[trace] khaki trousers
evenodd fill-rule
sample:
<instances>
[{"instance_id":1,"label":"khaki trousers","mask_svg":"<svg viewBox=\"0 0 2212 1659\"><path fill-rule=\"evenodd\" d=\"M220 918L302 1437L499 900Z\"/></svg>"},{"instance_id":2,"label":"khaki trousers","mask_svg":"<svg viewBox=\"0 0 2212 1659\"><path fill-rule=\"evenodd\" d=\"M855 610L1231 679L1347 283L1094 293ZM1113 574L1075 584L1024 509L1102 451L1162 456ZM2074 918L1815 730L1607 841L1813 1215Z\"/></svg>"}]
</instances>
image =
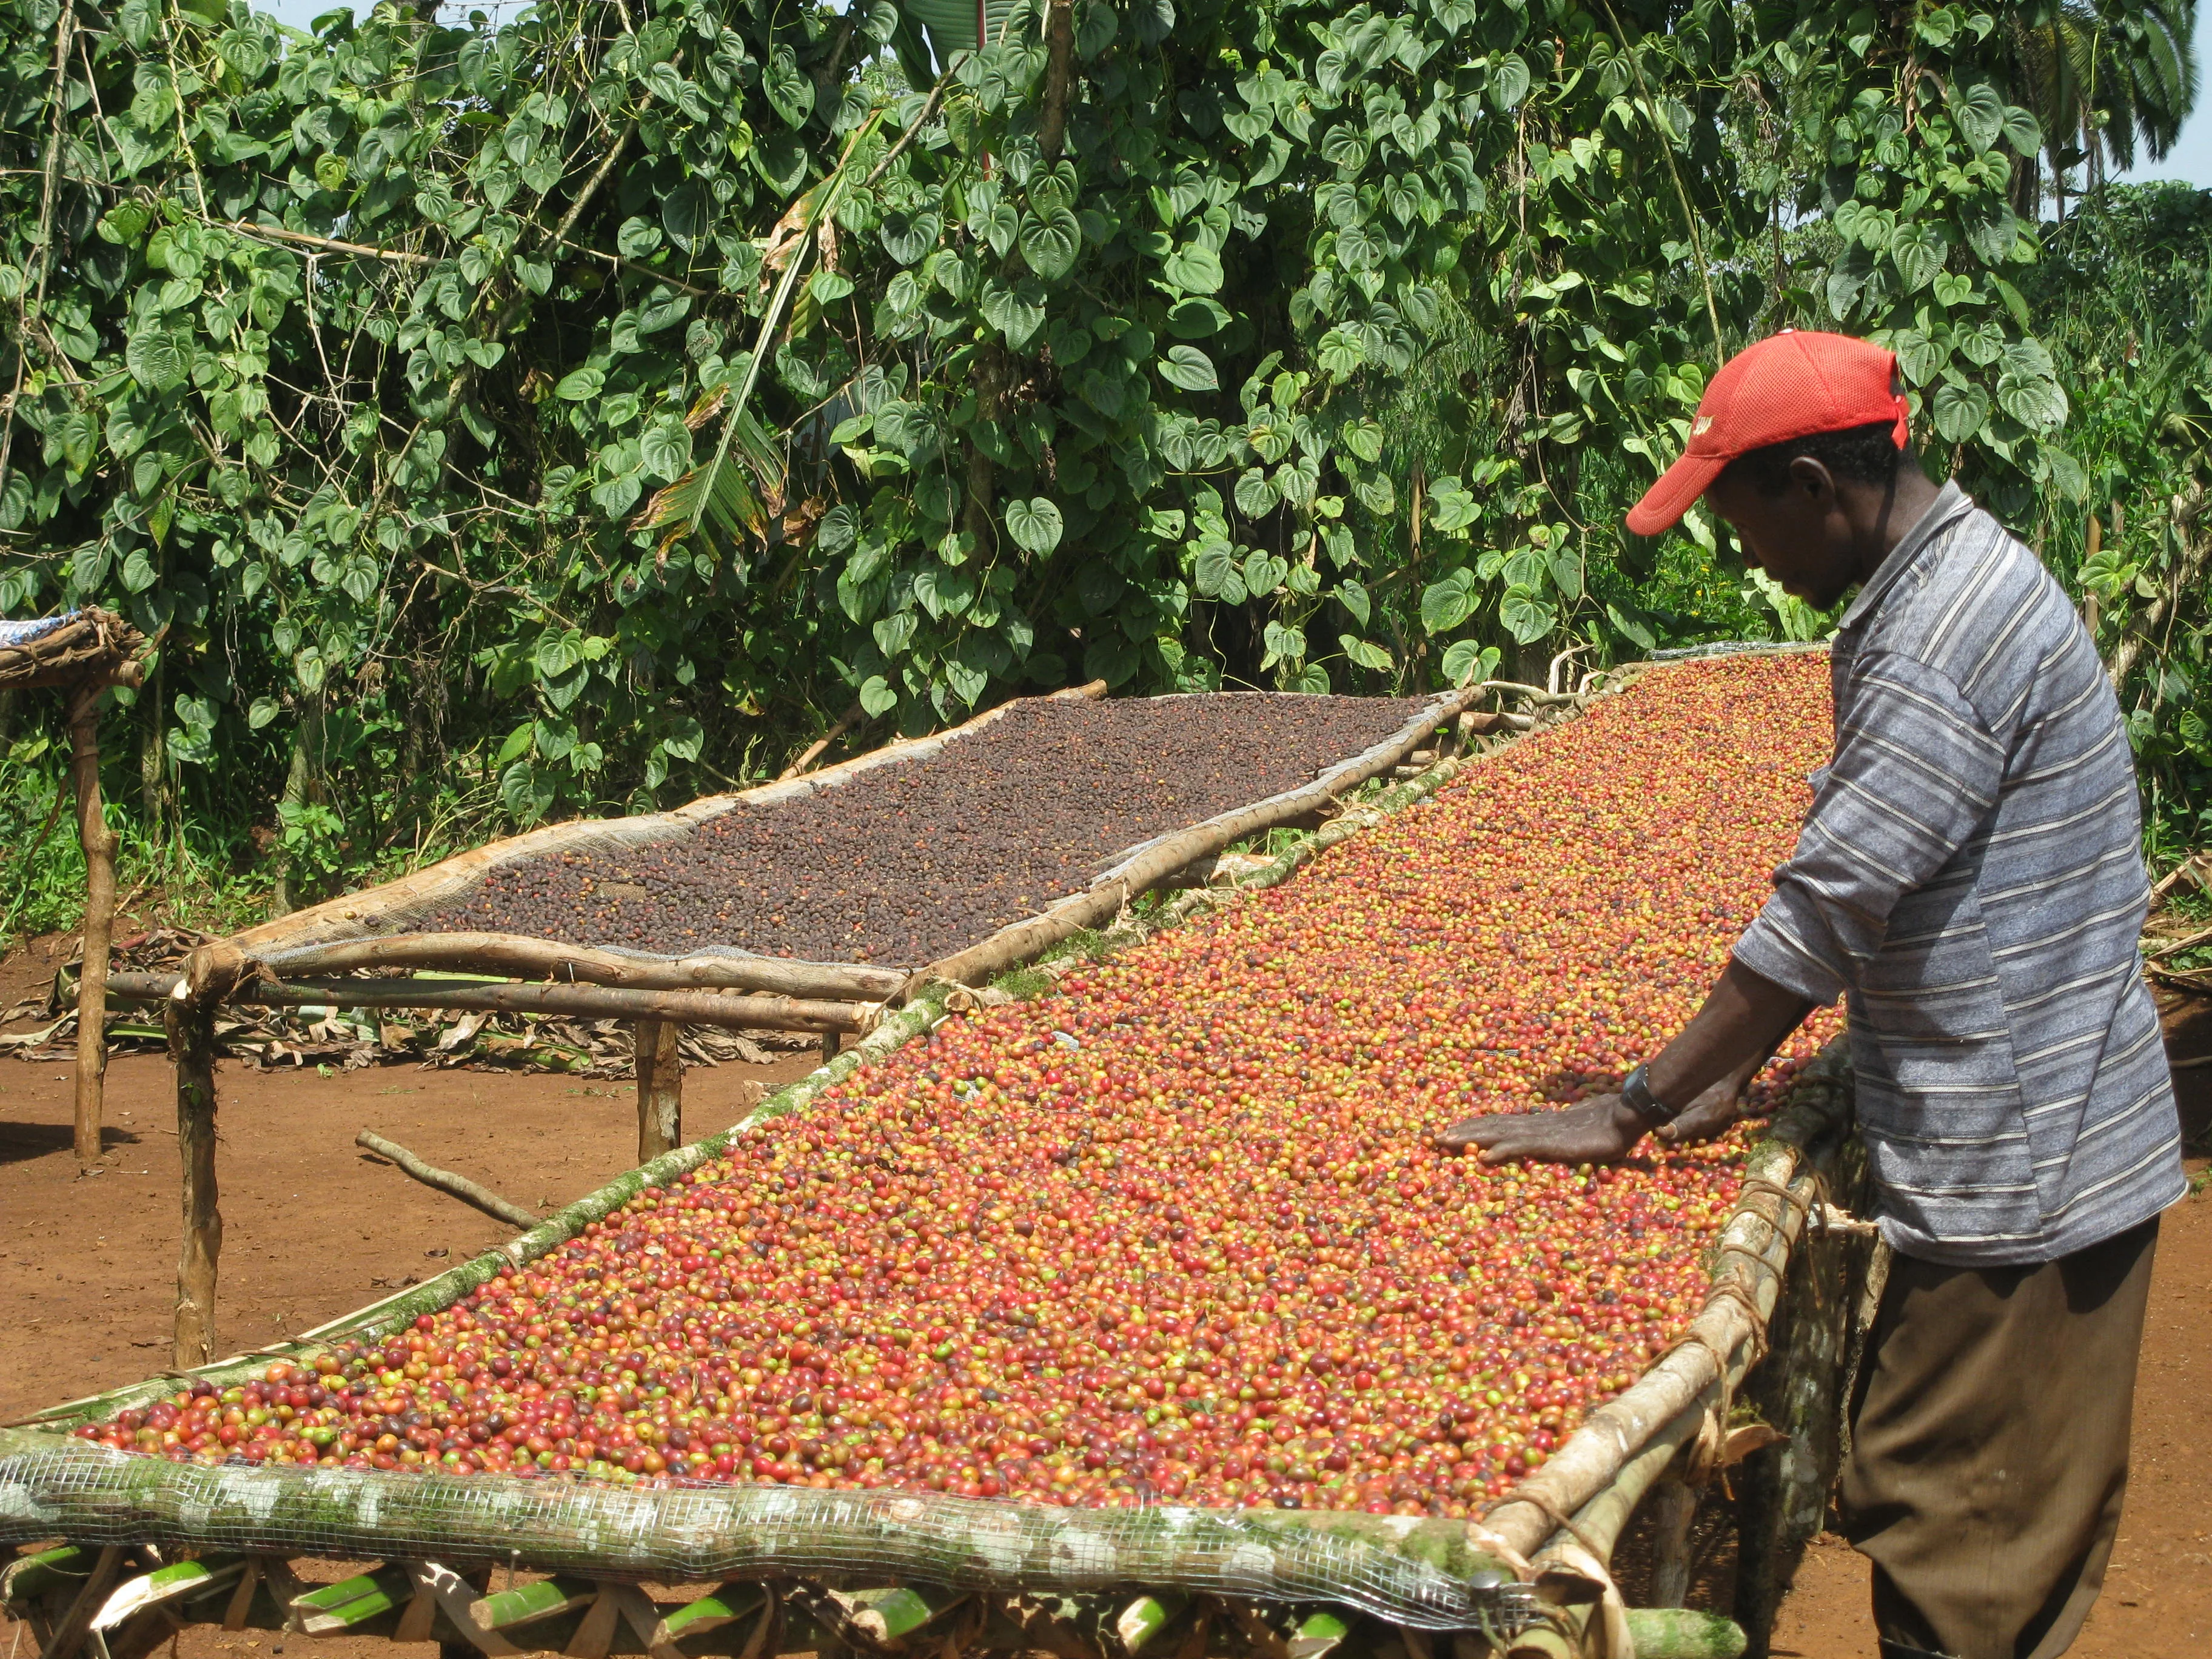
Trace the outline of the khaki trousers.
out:
<instances>
[{"instance_id":1,"label":"khaki trousers","mask_svg":"<svg viewBox=\"0 0 2212 1659\"><path fill-rule=\"evenodd\" d=\"M2045 1265L1990 1269L1960 1269L1893 1256L1852 1403L1852 1452L1838 1491L1845 1536L1873 1562L1875 1619L1883 1659L2054 1659L2074 1641L2100 1588L2119 1520L2127 1474L2133 1392L2158 1224L2156 1218L2113 1238Z\"/></svg>"}]
</instances>

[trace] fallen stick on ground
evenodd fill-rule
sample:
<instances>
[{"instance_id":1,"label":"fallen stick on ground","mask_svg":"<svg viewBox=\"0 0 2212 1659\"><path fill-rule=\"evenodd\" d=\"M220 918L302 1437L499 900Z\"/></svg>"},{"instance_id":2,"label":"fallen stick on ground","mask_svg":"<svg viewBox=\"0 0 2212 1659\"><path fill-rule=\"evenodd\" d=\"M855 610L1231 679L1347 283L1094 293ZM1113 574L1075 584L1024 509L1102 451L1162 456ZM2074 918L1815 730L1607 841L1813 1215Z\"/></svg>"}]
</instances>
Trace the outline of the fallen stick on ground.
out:
<instances>
[{"instance_id":1,"label":"fallen stick on ground","mask_svg":"<svg viewBox=\"0 0 2212 1659\"><path fill-rule=\"evenodd\" d=\"M364 1128L356 1136L356 1145L387 1160L416 1180L459 1199L495 1219L525 1230L537 1225L540 1218L532 1212L455 1173L433 1166L406 1148Z\"/></svg>"},{"instance_id":2,"label":"fallen stick on ground","mask_svg":"<svg viewBox=\"0 0 2212 1659\"><path fill-rule=\"evenodd\" d=\"M2212 878L2212 864L2209 864L2205 855L2200 854L2186 858L2157 882L2152 888L2151 897L2154 904L2164 899L2169 891L2185 879L2201 889L2207 886L2209 878Z\"/></svg>"}]
</instances>

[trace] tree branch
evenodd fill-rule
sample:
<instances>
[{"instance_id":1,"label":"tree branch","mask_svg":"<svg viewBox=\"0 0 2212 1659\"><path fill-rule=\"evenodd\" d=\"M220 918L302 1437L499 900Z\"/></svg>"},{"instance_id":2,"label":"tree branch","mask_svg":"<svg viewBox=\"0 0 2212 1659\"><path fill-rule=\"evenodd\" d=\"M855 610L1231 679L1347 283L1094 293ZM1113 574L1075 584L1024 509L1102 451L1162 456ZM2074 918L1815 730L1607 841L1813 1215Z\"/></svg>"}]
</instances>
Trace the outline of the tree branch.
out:
<instances>
[{"instance_id":1,"label":"tree branch","mask_svg":"<svg viewBox=\"0 0 2212 1659\"><path fill-rule=\"evenodd\" d=\"M365 1128L358 1133L356 1144L391 1163L418 1182L457 1198L494 1219L525 1231L537 1226L542 1218L467 1178L430 1164L404 1147Z\"/></svg>"},{"instance_id":2,"label":"tree branch","mask_svg":"<svg viewBox=\"0 0 2212 1659\"><path fill-rule=\"evenodd\" d=\"M1048 164L1058 161L1063 149L1072 80L1073 35L1073 9L1071 0L1053 0L1048 9L1046 23L1047 60L1045 86L1038 131L1038 143Z\"/></svg>"}]
</instances>

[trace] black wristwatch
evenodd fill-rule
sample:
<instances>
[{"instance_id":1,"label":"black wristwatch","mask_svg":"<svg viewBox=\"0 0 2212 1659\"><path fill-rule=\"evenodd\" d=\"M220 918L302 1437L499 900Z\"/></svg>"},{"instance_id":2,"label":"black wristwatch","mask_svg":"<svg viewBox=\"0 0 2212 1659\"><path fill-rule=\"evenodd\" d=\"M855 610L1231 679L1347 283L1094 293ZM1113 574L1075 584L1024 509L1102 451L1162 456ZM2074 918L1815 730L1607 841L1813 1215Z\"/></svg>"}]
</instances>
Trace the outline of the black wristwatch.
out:
<instances>
[{"instance_id":1,"label":"black wristwatch","mask_svg":"<svg viewBox=\"0 0 2212 1659\"><path fill-rule=\"evenodd\" d=\"M1673 1121L1678 1114L1662 1103L1652 1095L1648 1080L1648 1065L1639 1064L1627 1075L1620 1091L1621 1100L1644 1124L1648 1129L1654 1129Z\"/></svg>"}]
</instances>

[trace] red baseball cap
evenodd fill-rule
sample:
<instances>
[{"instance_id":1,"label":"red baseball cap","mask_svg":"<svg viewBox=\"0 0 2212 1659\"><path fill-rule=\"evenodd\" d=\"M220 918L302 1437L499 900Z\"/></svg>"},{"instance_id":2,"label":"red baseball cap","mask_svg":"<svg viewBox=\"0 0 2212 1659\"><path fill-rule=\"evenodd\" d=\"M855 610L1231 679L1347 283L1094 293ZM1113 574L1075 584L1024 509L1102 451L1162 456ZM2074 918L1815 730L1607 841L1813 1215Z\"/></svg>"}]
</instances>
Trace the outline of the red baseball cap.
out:
<instances>
[{"instance_id":1,"label":"red baseball cap","mask_svg":"<svg viewBox=\"0 0 2212 1659\"><path fill-rule=\"evenodd\" d=\"M1900 450L1909 442L1909 404L1899 390L1896 354L1864 340L1815 331L1785 331L1742 349L1715 374L1698 403L1687 448L1626 514L1627 527L1638 535L1654 536L1675 525L1731 460L1747 452L1820 433L1844 430L1894 418L1894 439Z\"/></svg>"}]
</instances>

